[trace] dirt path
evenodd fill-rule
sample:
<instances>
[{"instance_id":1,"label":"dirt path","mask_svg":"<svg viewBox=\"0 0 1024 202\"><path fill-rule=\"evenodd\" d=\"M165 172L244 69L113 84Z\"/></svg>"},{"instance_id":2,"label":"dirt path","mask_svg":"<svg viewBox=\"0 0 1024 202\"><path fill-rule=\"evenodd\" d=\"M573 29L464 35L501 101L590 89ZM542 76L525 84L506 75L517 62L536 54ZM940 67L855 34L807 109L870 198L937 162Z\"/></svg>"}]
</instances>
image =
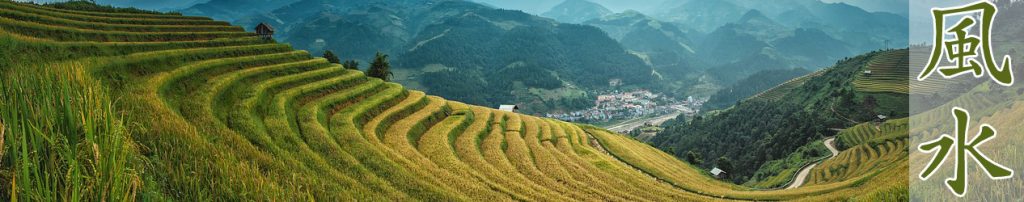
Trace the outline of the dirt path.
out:
<instances>
[{"instance_id":1,"label":"dirt path","mask_svg":"<svg viewBox=\"0 0 1024 202\"><path fill-rule=\"evenodd\" d=\"M810 165L802 169L798 174L790 185L784 189L790 189L797 188L804 184L805 181L810 172L816 165L821 162L817 162ZM822 142L828 149L832 154L829 158L835 157L839 151L834 147L834 143L835 137L827 139Z\"/></svg>"},{"instance_id":2,"label":"dirt path","mask_svg":"<svg viewBox=\"0 0 1024 202\"><path fill-rule=\"evenodd\" d=\"M860 122L857 122L851 119L846 117L839 113L835 110L834 105L836 103L832 103L831 105L830 103L830 109L833 113L839 117L848 121L855 124Z\"/></svg>"}]
</instances>

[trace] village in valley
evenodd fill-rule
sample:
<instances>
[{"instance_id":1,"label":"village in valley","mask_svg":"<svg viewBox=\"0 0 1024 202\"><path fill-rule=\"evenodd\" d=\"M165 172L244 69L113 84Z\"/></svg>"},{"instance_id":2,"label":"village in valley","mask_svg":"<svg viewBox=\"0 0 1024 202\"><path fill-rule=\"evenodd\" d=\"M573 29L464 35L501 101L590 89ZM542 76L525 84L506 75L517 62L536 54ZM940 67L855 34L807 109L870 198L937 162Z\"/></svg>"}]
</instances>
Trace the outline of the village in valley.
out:
<instances>
[{"instance_id":1,"label":"village in valley","mask_svg":"<svg viewBox=\"0 0 1024 202\"><path fill-rule=\"evenodd\" d=\"M697 99L691 96L684 100L677 100L670 97L654 93L647 90L640 89L629 91L620 91L616 90L602 93L596 97L595 106L588 109L563 113L551 113L545 114L545 117L574 122L582 122L596 124L606 124L635 119L650 118L672 114L679 113L691 116L697 113L706 98Z\"/></svg>"}]
</instances>

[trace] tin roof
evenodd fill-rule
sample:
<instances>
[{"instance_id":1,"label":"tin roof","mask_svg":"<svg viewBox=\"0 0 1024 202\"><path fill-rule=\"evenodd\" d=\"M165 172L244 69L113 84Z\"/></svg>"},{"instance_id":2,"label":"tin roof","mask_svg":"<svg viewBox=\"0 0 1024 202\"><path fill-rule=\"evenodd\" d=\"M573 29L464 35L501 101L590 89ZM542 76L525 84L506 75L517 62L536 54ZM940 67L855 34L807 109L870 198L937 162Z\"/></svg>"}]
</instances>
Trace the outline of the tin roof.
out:
<instances>
[{"instance_id":1,"label":"tin roof","mask_svg":"<svg viewBox=\"0 0 1024 202\"><path fill-rule=\"evenodd\" d=\"M513 112L518 109L518 106L516 105L500 105L499 108L499 110Z\"/></svg>"}]
</instances>

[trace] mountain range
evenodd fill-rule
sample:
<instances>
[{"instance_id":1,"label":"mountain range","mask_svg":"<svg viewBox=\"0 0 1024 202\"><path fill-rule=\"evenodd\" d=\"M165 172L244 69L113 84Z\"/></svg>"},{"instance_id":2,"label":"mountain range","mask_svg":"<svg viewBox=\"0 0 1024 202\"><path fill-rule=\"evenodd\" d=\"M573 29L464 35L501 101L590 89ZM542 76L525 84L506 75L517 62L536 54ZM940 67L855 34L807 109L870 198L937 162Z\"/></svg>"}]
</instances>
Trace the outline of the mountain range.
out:
<instances>
[{"instance_id":1,"label":"mountain range","mask_svg":"<svg viewBox=\"0 0 1024 202\"><path fill-rule=\"evenodd\" d=\"M842 3L826 3L816 0L787 0L776 2L731 0L717 1L664 1L646 11L624 10L617 13L602 5L608 1L568 0L554 4L538 3L551 6L538 15L496 7L509 6L508 2L432 0L292 0L253 4L229 0L213 0L182 10L186 14L206 15L244 25L254 25L264 21L276 28L275 39L315 53L330 50L346 58L366 62L378 51L391 55L397 67L396 80L413 88L474 104L491 105L512 103L524 105L527 113L571 110L588 107L583 100L595 96L588 92L621 88L645 88L676 97L706 96L762 70L800 68L813 70L830 65L833 61L868 51L907 43L905 17L892 13L870 12ZM508 71L540 71L545 75L528 78L502 78ZM607 84L615 80L623 80L626 85L617 88Z\"/></svg>"},{"instance_id":2,"label":"mountain range","mask_svg":"<svg viewBox=\"0 0 1024 202\"><path fill-rule=\"evenodd\" d=\"M651 67L640 58L628 52L616 41L595 27L564 23L519 11L499 9L476 3L461 1L423 0L388 1L346 1L302 0L265 12L234 18L238 24L256 24L264 21L276 28L275 38L315 53L331 50L344 58L366 62L378 51L392 55L397 81L414 88L468 103L489 106L510 103L522 104L527 113L588 107L589 92L609 88L608 81L619 80L631 86L649 86L654 79ZM528 77L509 77L513 75L536 75ZM216 0L206 4L216 4Z\"/></svg>"},{"instance_id":3,"label":"mountain range","mask_svg":"<svg viewBox=\"0 0 1024 202\"><path fill-rule=\"evenodd\" d=\"M585 0L567 0L555 6L545 13L541 14L541 16L551 18L561 22L574 23L579 23L593 19L597 19L614 13L612 11L599 4Z\"/></svg>"}]
</instances>

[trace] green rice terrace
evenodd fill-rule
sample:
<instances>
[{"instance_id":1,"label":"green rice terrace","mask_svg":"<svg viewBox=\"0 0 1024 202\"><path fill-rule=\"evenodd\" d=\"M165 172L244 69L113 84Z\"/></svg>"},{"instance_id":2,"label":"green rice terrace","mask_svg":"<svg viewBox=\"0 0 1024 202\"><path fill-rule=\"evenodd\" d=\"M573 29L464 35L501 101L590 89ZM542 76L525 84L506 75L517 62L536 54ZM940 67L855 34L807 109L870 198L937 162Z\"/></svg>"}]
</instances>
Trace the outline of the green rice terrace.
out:
<instances>
[{"instance_id":1,"label":"green rice terrace","mask_svg":"<svg viewBox=\"0 0 1024 202\"><path fill-rule=\"evenodd\" d=\"M866 123L855 126L842 131L838 134L838 148L844 151L831 160L825 162L814 168L808 180L808 184L824 184L843 180L865 175L872 175L888 169L908 169L907 159L908 151L908 118L903 118L880 123Z\"/></svg>"},{"instance_id":2,"label":"green rice terrace","mask_svg":"<svg viewBox=\"0 0 1024 202\"><path fill-rule=\"evenodd\" d=\"M792 79L748 98L749 99L776 100L783 98L786 94L796 88L802 86L802 84L811 79L822 75L826 70L824 69L822 70L816 71L806 75Z\"/></svg>"},{"instance_id":3,"label":"green rice terrace","mask_svg":"<svg viewBox=\"0 0 1024 202\"><path fill-rule=\"evenodd\" d=\"M898 199L906 189L907 172L904 163L869 170L885 162L906 162L895 154L905 151L906 139L887 135L892 123L882 124L881 133L855 126L839 138L848 149L837 157L826 161L805 186L796 189L758 190L724 182L649 145L603 129L454 102L377 79L245 31L240 27L202 17L193 17L78 4L75 10L0 0L0 126L0 157L0 195L16 200L37 201L130 201L134 200L291 201L667 201L784 200L828 201L851 199L869 201ZM867 88L902 92L883 79ZM886 68L892 59L882 55L877 68Z\"/></svg>"},{"instance_id":4,"label":"green rice terrace","mask_svg":"<svg viewBox=\"0 0 1024 202\"><path fill-rule=\"evenodd\" d=\"M909 79L910 76L909 69L903 65L909 63L908 50L893 51L873 57L868 63L866 68L859 74L855 77L854 84L858 91L867 92L886 92L907 94L909 91Z\"/></svg>"}]
</instances>

